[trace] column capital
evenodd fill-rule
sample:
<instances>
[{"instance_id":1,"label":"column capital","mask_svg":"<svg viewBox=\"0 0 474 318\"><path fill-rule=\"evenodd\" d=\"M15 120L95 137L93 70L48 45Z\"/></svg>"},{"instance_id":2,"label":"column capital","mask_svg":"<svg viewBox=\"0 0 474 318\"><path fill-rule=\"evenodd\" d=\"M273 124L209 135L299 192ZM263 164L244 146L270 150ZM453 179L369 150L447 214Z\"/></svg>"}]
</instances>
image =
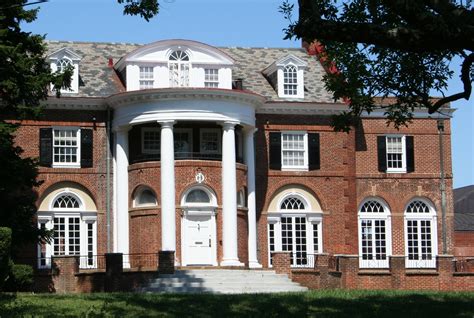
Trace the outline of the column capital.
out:
<instances>
[{"instance_id":1,"label":"column capital","mask_svg":"<svg viewBox=\"0 0 474 318\"><path fill-rule=\"evenodd\" d=\"M245 133L244 134L252 135L255 134L258 130L259 129L253 126L244 126L245 127L241 130Z\"/></svg>"},{"instance_id":2,"label":"column capital","mask_svg":"<svg viewBox=\"0 0 474 318\"><path fill-rule=\"evenodd\" d=\"M240 123L237 121L225 121L221 123L221 127L222 126L224 130L234 130L236 125Z\"/></svg>"},{"instance_id":3,"label":"column capital","mask_svg":"<svg viewBox=\"0 0 474 318\"><path fill-rule=\"evenodd\" d=\"M161 125L164 128L173 128L173 127L176 122L175 120L160 120L156 122Z\"/></svg>"}]
</instances>

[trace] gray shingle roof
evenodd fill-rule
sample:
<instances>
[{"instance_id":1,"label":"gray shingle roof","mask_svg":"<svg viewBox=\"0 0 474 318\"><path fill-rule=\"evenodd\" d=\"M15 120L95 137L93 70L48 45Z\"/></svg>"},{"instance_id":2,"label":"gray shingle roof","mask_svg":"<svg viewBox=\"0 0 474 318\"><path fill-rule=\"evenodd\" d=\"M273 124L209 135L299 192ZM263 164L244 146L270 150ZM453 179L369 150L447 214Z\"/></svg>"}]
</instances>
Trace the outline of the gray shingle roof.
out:
<instances>
[{"instance_id":1,"label":"gray shingle roof","mask_svg":"<svg viewBox=\"0 0 474 318\"><path fill-rule=\"evenodd\" d=\"M304 49L286 48L218 48L235 59L235 66L233 70L233 79L243 78L244 89L254 92L274 101L285 101L289 99L280 99L276 92L261 72L271 64L281 58L291 54L305 61L308 65L305 74L305 102L316 102L329 103L333 102L331 94L326 91L321 80L324 74L324 70L316 58L307 54ZM113 58L114 63L128 53L142 46L138 44L110 43L53 41L47 41L49 54L63 48L68 48L82 57L79 67L80 79L79 93L72 96L85 97L105 97L119 92L123 90L115 74L114 70L108 67L108 59Z\"/></svg>"},{"instance_id":2,"label":"gray shingle roof","mask_svg":"<svg viewBox=\"0 0 474 318\"><path fill-rule=\"evenodd\" d=\"M455 227L455 231L474 231L474 185L472 185L453 190L454 198Z\"/></svg>"}]
</instances>

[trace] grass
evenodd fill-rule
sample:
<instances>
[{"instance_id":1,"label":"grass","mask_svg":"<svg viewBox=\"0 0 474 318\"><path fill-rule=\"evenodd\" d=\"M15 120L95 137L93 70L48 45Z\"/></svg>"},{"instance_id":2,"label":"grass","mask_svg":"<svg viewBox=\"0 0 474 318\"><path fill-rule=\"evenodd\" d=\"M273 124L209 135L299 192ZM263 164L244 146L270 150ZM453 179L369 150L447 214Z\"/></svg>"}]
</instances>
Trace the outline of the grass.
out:
<instances>
[{"instance_id":1,"label":"grass","mask_svg":"<svg viewBox=\"0 0 474 318\"><path fill-rule=\"evenodd\" d=\"M324 290L301 293L281 294L235 295L184 294L103 293L72 295L34 294L19 293L15 294L0 294L0 317L159 317L234 317L238 316L255 317L366 317L474 317L474 292L468 293L405 292L399 291L363 291Z\"/></svg>"}]
</instances>

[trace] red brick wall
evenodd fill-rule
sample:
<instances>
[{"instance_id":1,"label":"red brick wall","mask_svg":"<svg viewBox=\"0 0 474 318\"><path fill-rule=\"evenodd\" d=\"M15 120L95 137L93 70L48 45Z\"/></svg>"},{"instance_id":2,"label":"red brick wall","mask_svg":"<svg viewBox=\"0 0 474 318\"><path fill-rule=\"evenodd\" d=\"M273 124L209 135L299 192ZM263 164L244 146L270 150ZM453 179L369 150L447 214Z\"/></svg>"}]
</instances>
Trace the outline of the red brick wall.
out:
<instances>
[{"instance_id":1,"label":"red brick wall","mask_svg":"<svg viewBox=\"0 0 474 318\"><path fill-rule=\"evenodd\" d=\"M469 256L474 257L474 231L455 231L454 234L455 242L454 255L465 256Z\"/></svg>"}]
</instances>

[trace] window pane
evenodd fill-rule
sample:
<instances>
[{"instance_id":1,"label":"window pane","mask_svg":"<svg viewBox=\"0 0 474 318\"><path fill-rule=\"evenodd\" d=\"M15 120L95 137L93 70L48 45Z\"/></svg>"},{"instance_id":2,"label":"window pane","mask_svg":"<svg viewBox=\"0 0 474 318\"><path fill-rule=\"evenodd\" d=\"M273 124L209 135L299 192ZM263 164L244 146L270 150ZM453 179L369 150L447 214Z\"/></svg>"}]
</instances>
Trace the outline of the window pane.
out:
<instances>
[{"instance_id":1,"label":"window pane","mask_svg":"<svg viewBox=\"0 0 474 318\"><path fill-rule=\"evenodd\" d=\"M78 163L78 159L77 155L78 151L78 129L55 129L53 132L53 163Z\"/></svg>"},{"instance_id":2,"label":"window pane","mask_svg":"<svg viewBox=\"0 0 474 318\"><path fill-rule=\"evenodd\" d=\"M210 203L210 198L206 192L200 189L196 189L189 192L189 193L186 197L186 202L189 203Z\"/></svg>"},{"instance_id":3,"label":"window pane","mask_svg":"<svg viewBox=\"0 0 474 318\"><path fill-rule=\"evenodd\" d=\"M288 134L282 133L282 165L288 167L304 167L305 163L305 134Z\"/></svg>"}]
</instances>

